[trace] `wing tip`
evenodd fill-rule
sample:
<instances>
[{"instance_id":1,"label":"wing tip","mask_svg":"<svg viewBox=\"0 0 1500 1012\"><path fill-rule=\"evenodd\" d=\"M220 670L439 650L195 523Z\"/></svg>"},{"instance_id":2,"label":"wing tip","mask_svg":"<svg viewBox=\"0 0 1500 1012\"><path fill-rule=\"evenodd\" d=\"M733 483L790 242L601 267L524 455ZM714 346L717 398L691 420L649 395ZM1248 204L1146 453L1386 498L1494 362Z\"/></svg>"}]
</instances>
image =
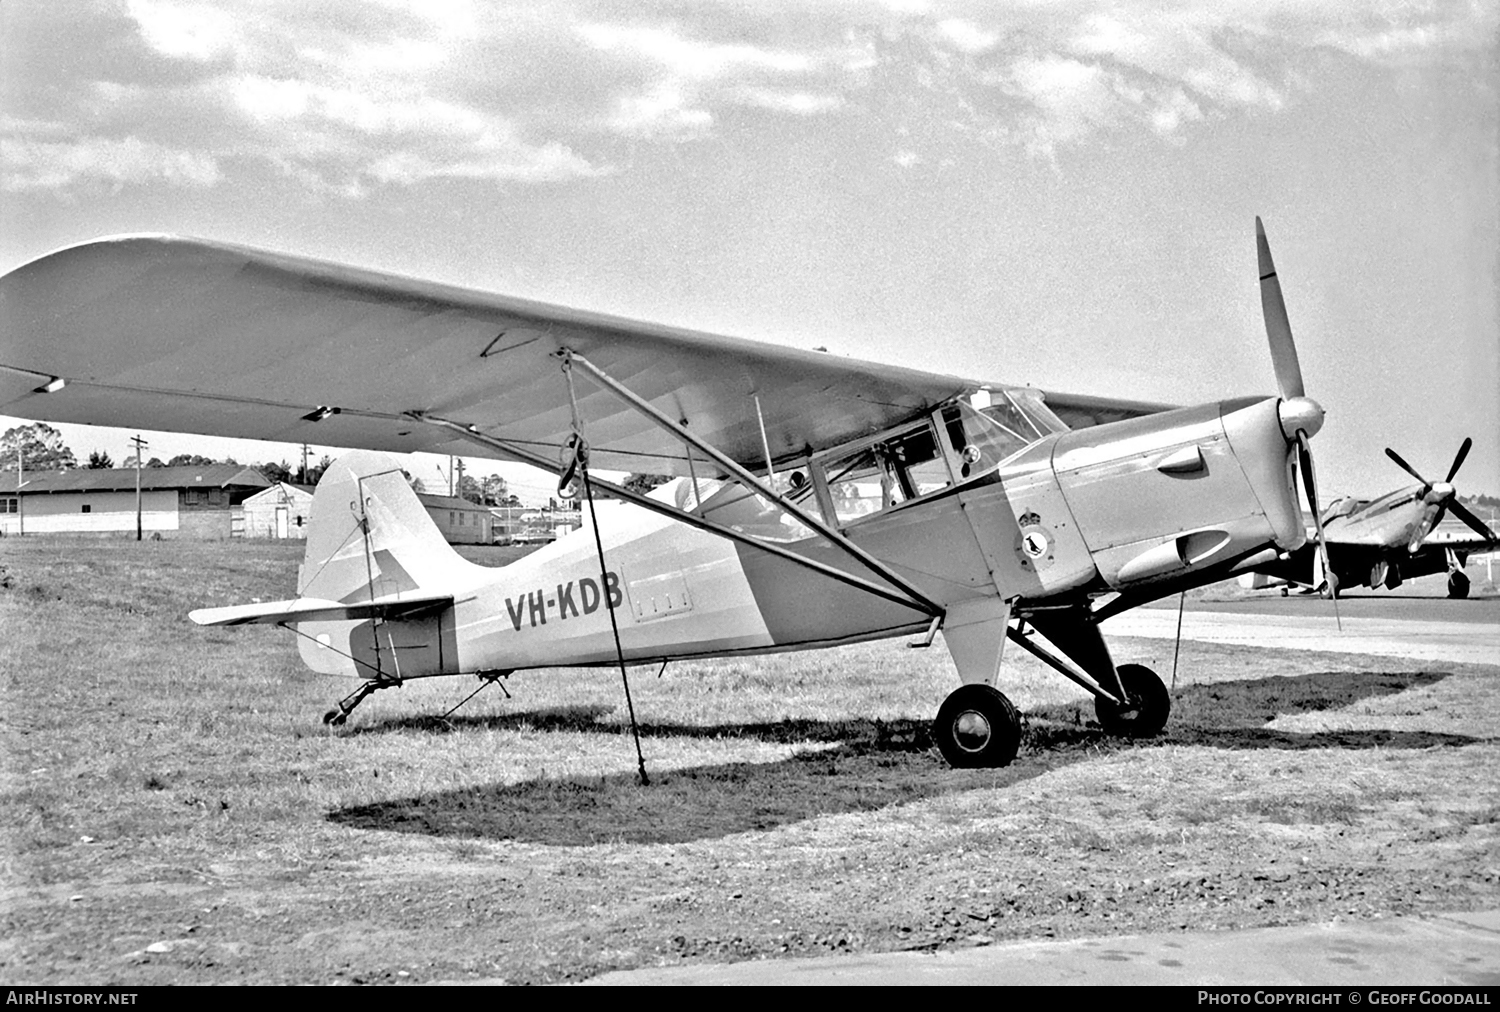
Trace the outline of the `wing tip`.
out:
<instances>
[{"instance_id":1,"label":"wing tip","mask_svg":"<svg viewBox=\"0 0 1500 1012\"><path fill-rule=\"evenodd\" d=\"M15 265L7 274L16 272L34 264L71 252L88 248L122 244L133 242L192 243L201 241L193 237L175 233L159 232L134 232L104 235L65 244L29 258Z\"/></svg>"}]
</instances>

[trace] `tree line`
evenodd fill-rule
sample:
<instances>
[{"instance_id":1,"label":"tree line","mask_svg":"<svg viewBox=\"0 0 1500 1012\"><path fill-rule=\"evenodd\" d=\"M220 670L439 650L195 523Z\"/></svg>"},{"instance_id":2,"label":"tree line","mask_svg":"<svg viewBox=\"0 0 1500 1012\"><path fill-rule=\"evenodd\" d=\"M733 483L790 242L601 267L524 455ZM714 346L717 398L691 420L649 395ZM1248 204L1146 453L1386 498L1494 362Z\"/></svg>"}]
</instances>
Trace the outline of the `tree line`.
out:
<instances>
[{"instance_id":1,"label":"tree line","mask_svg":"<svg viewBox=\"0 0 1500 1012\"><path fill-rule=\"evenodd\" d=\"M136 468L136 455L129 455L117 466L107 450L93 449L82 465L59 431L43 422L9 428L0 438L0 472L14 472L19 468L36 472L82 469ZM506 480L496 474L480 479L463 474L455 491L459 497L478 504L490 506L520 506L519 498L509 493ZM315 485L332 462L332 457L324 455L315 463L294 467L286 461L246 464L270 481L309 486ZM240 466L231 456L218 460L198 454L183 453L164 460L154 455L139 465L149 468L222 464ZM421 479L404 472L414 491L427 492Z\"/></svg>"}]
</instances>

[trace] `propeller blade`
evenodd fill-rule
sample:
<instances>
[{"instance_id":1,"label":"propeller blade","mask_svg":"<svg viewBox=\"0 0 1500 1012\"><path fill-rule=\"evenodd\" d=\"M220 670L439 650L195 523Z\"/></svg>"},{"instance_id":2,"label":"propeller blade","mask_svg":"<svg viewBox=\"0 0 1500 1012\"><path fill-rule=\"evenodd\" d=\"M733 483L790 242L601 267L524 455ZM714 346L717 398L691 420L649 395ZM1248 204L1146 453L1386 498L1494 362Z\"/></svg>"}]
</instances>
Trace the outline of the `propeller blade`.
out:
<instances>
[{"instance_id":1,"label":"propeller blade","mask_svg":"<svg viewBox=\"0 0 1500 1012\"><path fill-rule=\"evenodd\" d=\"M1486 524L1458 501L1453 500L1446 506L1450 511L1474 531L1492 542L1500 541L1494 531L1490 530Z\"/></svg>"},{"instance_id":2,"label":"propeller blade","mask_svg":"<svg viewBox=\"0 0 1500 1012\"><path fill-rule=\"evenodd\" d=\"M1337 600L1337 578L1329 559L1324 528L1316 491L1316 483L1312 460L1309 437L1305 431L1299 430L1297 434L1298 458L1298 468L1301 473L1309 506L1312 512L1316 528L1318 548L1325 576L1329 586L1329 596L1333 604L1338 630L1343 631Z\"/></svg>"},{"instance_id":3,"label":"propeller blade","mask_svg":"<svg viewBox=\"0 0 1500 1012\"><path fill-rule=\"evenodd\" d=\"M1284 400L1304 396L1305 392L1300 366L1280 286L1261 219L1256 216L1257 247L1263 315L1280 395Z\"/></svg>"},{"instance_id":4,"label":"propeller blade","mask_svg":"<svg viewBox=\"0 0 1500 1012\"><path fill-rule=\"evenodd\" d=\"M1466 437L1460 448L1444 481L1451 482L1464 461L1472 445L1472 438Z\"/></svg>"},{"instance_id":5,"label":"propeller blade","mask_svg":"<svg viewBox=\"0 0 1500 1012\"><path fill-rule=\"evenodd\" d=\"M1425 487L1430 488L1431 484L1391 448L1385 448L1385 454L1404 470L1421 482Z\"/></svg>"}]
</instances>

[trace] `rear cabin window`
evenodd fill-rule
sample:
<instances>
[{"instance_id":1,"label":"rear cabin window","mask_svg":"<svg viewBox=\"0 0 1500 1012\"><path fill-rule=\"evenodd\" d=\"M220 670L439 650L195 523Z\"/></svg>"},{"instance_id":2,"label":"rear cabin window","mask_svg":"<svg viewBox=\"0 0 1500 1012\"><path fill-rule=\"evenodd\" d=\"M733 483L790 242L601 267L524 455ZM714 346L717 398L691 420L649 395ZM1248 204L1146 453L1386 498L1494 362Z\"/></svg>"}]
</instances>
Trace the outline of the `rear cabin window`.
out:
<instances>
[{"instance_id":1,"label":"rear cabin window","mask_svg":"<svg viewBox=\"0 0 1500 1012\"><path fill-rule=\"evenodd\" d=\"M841 526L933 493L949 486L953 480L949 456L955 433L946 415L941 438L929 422L900 431L884 439L841 454L835 453L821 462L835 519ZM956 431L962 435L961 424Z\"/></svg>"}]
</instances>

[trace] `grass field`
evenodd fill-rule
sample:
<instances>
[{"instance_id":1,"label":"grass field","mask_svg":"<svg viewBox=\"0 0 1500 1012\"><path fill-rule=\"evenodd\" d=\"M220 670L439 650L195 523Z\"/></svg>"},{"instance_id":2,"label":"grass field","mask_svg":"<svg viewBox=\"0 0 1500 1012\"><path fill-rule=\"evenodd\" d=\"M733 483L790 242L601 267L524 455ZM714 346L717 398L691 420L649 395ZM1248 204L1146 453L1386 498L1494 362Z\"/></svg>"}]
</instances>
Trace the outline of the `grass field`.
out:
<instances>
[{"instance_id":1,"label":"grass field","mask_svg":"<svg viewBox=\"0 0 1500 1012\"><path fill-rule=\"evenodd\" d=\"M945 652L890 643L631 671L651 786L638 785L618 670L523 671L441 720L478 683L444 678L376 694L338 731L319 718L352 684L303 672L290 633L259 627L199 629L184 618L189 608L291 596L299 544L0 540L0 659L4 865L0 973L9 983L408 983L489 979L536 984L661 963L990 944L1001 939L1257 925L1500 906L1500 669L1184 644L1172 723L1159 740L1123 744L1100 735L1083 694L1018 651L1009 654L1005 689L1027 716L1020 759L1003 771L952 771L931 749L926 725L955 680ZM1116 658L1171 670L1171 642L1116 640Z\"/></svg>"}]
</instances>

